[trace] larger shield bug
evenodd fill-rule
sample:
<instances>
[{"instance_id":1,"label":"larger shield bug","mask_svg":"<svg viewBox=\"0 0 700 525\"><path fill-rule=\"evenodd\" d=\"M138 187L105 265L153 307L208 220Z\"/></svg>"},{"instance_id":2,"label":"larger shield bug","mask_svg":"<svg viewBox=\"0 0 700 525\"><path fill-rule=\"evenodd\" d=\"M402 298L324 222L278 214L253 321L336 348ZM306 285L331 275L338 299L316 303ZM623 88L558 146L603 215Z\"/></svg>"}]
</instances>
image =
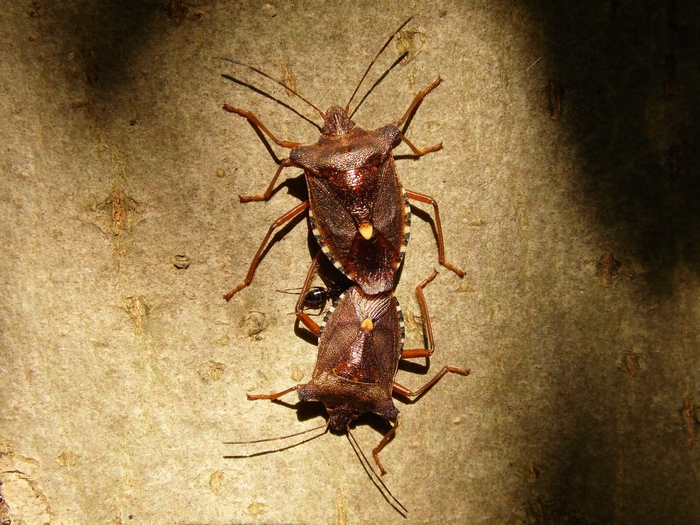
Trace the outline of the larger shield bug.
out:
<instances>
[{"instance_id":1,"label":"larger shield bug","mask_svg":"<svg viewBox=\"0 0 700 525\"><path fill-rule=\"evenodd\" d=\"M411 211L407 200L412 199L433 205L440 263L461 277L465 274L445 259L442 230L437 202L431 197L417 192L403 190L396 173L393 150L401 142L405 142L417 157L442 149L442 144L418 150L404 135L406 125L424 97L441 83L440 77L417 94L401 119L371 131L356 126L352 118L359 105L350 113L350 104L376 60L400 30L411 21L412 16L394 32L371 62L345 107L331 106L325 113L288 86L259 69L234 60L226 59L230 62L247 68L279 84L313 108L323 118L323 126L316 126L322 134L315 144L306 144L278 139L252 112L226 104L223 109L244 117L278 146L291 150L289 157L279 161L279 167L263 195L240 197L240 202L263 201L270 199L282 170L288 166L304 169L309 198L273 222L254 257L244 281L225 295L226 300L250 284L268 242L277 228L308 210L311 228L322 250L332 262L367 294L387 293L394 288L396 271L401 264L410 234Z\"/></svg>"}]
</instances>

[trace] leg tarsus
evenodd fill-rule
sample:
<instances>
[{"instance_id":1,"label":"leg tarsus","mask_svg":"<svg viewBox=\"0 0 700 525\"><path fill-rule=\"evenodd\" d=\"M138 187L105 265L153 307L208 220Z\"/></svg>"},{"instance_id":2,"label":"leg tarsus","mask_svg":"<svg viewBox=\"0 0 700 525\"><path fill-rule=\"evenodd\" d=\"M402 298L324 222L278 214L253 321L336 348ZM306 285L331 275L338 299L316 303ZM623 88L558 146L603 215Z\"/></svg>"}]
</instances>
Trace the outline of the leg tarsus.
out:
<instances>
[{"instance_id":1,"label":"leg tarsus","mask_svg":"<svg viewBox=\"0 0 700 525\"><path fill-rule=\"evenodd\" d=\"M293 167L297 165L294 162L287 158L281 160L278 168L274 176L265 192L261 195L243 196L239 195L239 200L241 203L245 203L253 201L267 201L271 196L278 178L284 168L289 167Z\"/></svg>"},{"instance_id":2,"label":"leg tarsus","mask_svg":"<svg viewBox=\"0 0 700 525\"><path fill-rule=\"evenodd\" d=\"M255 271L260 261L263 252L267 244L275 229L298 216L307 209L309 205L309 200L303 202L273 222L269 229L252 261L244 282L240 284L224 296L225 300L228 301L239 291L246 287L252 282Z\"/></svg>"},{"instance_id":3,"label":"leg tarsus","mask_svg":"<svg viewBox=\"0 0 700 525\"><path fill-rule=\"evenodd\" d=\"M301 143L289 141L281 140L271 133L268 129L259 119L256 115L243 109L228 105L229 104L224 104L223 109L229 112L237 114L243 117L256 126L262 131L274 142L281 147L288 149L292 149L302 144Z\"/></svg>"},{"instance_id":4,"label":"leg tarsus","mask_svg":"<svg viewBox=\"0 0 700 525\"><path fill-rule=\"evenodd\" d=\"M405 190L407 197L414 200L433 206L435 217L435 224L437 232L438 252L438 258L440 264L453 272L462 279L466 273L445 260L445 253L444 242L438 206L437 202L430 196L409 190Z\"/></svg>"},{"instance_id":5,"label":"leg tarsus","mask_svg":"<svg viewBox=\"0 0 700 525\"><path fill-rule=\"evenodd\" d=\"M464 376L469 375L470 371L469 369L462 369L451 366L444 366L434 377L421 387L413 391L395 382L393 384L393 393L412 398L419 397L437 383L442 377L448 373L455 373Z\"/></svg>"},{"instance_id":6,"label":"leg tarsus","mask_svg":"<svg viewBox=\"0 0 700 525\"><path fill-rule=\"evenodd\" d=\"M437 144L433 146L423 149L419 149L413 144L401 133L398 137L403 141L410 147L414 154L419 157L427 154L441 150L443 147L442 143Z\"/></svg>"},{"instance_id":7,"label":"leg tarsus","mask_svg":"<svg viewBox=\"0 0 700 525\"><path fill-rule=\"evenodd\" d=\"M259 400L264 399L273 400L273 401L291 392L296 391L305 386L307 386L303 384L299 384L280 392L271 394L246 394L248 400Z\"/></svg>"}]
</instances>

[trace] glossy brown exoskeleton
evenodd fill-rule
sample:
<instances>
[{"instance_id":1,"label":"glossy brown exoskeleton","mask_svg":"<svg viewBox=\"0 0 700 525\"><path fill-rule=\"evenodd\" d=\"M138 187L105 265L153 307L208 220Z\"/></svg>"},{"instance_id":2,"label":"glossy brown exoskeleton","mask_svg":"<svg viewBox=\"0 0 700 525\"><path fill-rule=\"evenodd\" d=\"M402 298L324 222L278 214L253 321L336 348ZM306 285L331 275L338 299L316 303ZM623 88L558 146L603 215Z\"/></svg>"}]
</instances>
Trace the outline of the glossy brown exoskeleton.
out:
<instances>
[{"instance_id":1,"label":"glossy brown exoskeleton","mask_svg":"<svg viewBox=\"0 0 700 525\"><path fill-rule=\"evenodd\" d=\"M316 240L334 265L369 294L389 292L394 287L394 274L401 262L410 234L410 206L397 178L392 151L401 134L397 125L390 124L373 131L366 131L356 127L342 108L332 107L327 112L324 133L317 144L296 147L291 151L290 160L305 170L309 197L309 221Z\"/></svg>"},{"instance_id":2,"label":"glossy brown exoskeleton","mask_svg":"<svg viewBox=\"0 0 700 525\"><path fill-rule=\"evenodd\" d=\"M410 233L411 213L408 198L433 205L438 240L439 262L462 277L464 273L445 260L441 225L437 203L431 197L416 192L403 190L396 173L392 149L404 141L417 157L442 149L442 144L419 150L405 137L401 129L426 95L441 83L439 78L416 96L401 120L370 131L357 127L348 113L352 97L344 109L334 105L324 113L297 93L287 88L317 111L324 119L321 136L316 143L307 145L278 139L251 112L225 104L224 110L243 116L280 147L291 149L290 157L280 161L278 169L264 194L240 198L241 202L262 201L270 198L282 169L286 167L296 167L304 169L309 198L276 220L270 228L252 262L245 280L224 297L228 300L237 292L250 284L265 247L275 229L309 209L309 219L313 232L323 251L336 266L368 294L388 293L394 288L395 273L401 264ZM355 93L379 55L409 19L388 40L367 69ZM281 83L259 70L229 59L279 83Z\"/></svg>"},{"instance_id":3,"label":"glossy brown exoskeleton","mask_svg":"<svg viewBox=\"0 0 700 525\"><path fill-rule=\"evenodd\" d=\"M329 426L336 431L346 431L359 416L368 412L375 413L391 423L391 428L373 451L373 456L381 472L386 473L377 455L396 431L399 411L394 404L392 395L397 394L406 397L417 397L429 389L446 374L450 372L466 376L470 371L446 365L429 381L417 390L411 390L394 381L401 359L430 357L434 349L432 330L422 289L437 276L437 271L422 282L416 289L425 324L428 348L405 350L404 346L404 328L403 315L393 292L369 296L358 286L353 286L342 295L336 305L329 310L321 327L303 311L303 300L318 262L318 256L310 270L297 305L296 313L301 322L318 337L318 354L316 366L309 383L296 385L279 393L248 395L248 399L277 399L290 392L297 391L301 402L322 402L329 415Z\"/></svg>"}]
</instances>

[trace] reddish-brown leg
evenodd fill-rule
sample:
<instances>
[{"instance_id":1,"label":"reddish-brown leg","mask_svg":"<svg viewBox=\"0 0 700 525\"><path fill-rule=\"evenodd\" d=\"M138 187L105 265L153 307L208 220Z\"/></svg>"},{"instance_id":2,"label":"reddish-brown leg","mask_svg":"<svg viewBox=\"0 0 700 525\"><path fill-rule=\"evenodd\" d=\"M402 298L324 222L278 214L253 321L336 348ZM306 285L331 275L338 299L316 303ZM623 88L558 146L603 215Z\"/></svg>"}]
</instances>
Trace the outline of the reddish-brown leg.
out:
<instances>
[{"instance_id":1,"label":"reddish-brown leg","mask_svg":"<svg viewBox=\"0 0 700 525\"><path fill-rule=\"evenodd\" d=\"M401 359L408 359L427 358L431 356L432 352L428 349L404 349L402 352Z\"/></svg>"},{"instance_id":2,"label":"reddish-brown leg","mask_svg":"<svg viewBox=\"0 0 700 525\"><path fill-rule=\"evenodd\" d=\"M413 101L404 115L400 120L394 123L397 127L401 127L401 126L410 116L423 99L428 94L440 84L442 80L439 76L435 81L423 90L417 94Z\"/></svg>"},{"instance_id":3,"label":"reddish-brown leg","mask_svg":"<svg viewBox=\"0 0 700 525\"><path fill-rule=\"evenodd\" d=\"M435 217L435 222L437 233L438 253L439 263L453 272L461 278L465 275L464 271L457 268L445 260L445 253L443 236L438 206L437 202L430 196L409 190L405 190L407 197L411 199L428 204L433 206Z\"/></svg>"},{"instance_id":4,"label":"reddish-brown leg","mask_svg":"<svg viewBox=\"0 0 700 525\"><path fill-rule=\"evenodd\" d=\"M438 77L432 84L417 94L410 106L401 120L394 123L397 127L401 127L403 123L407 120L426 95L438 86L441 82L441 78ZM401 132L398 137L408 145L416 156L422 156L429 153L438 151L442 149L442 143L423 149L420 149L413 145Z\"/></svg>"},{"instance_id":5,"label":"reddish-brown leg","mask_svg":"<svg viewBox=\"0 0 700 525\"><path fill-rule=\"evenodd\" d=\"M279 164L279 166L273 178L269 184L265 192L261 195L243 196L239 195L239 199L241 203L245 203L253 201L267 201L271 196L278 178L284 168L289 167L293 167L297 165L289 159L282 159Z\"/></svg>"},{"instance_id":6,"label":"reddish-brown leg","mask_svg":"<svg viewBox=\"0 0 700 525\"><path fill-rule=\"evenodd\" d=\"M392 428L385 434L379 444L373 449L372 453L375 461L379 468L382 475L386 474L386 471L383 466L378 456L379 453L384 447L392 437L395 433L398 426L398 420L391 422Z\"/></svg>"},{"instance_id":7,"label":"reddish-brown leg","mask_svg":"<svg viewBox=\"0 0 700 525\"><path fill-rule=\"evenodd\" d=\"M314 274L318 267L320 257L324 255L321 251L314 259L308 272L296 306L296 315L313 334L318 335L320 328L308 315L304 313L302 309L305 295L307 293ZM248 400L255 400L264 399L275 400L289 393L300 389L306 385L299 384L280 392L272 394L247 394Z\"/></svg>"},{"instance_id":8,"label":"reddish-brown leg","mask_svg":"<svg viewBox=\"0 0 700 525\"><path fill-rule=\"evenodd\" d=\"M225 104L224 103L223 109L229 112L237 114L243 117L256 126L262 131L274 142L281 147L289 149L292 149L302 144L301 143L289 141L281 140L271 133L265 125L253 114L245 110Z\"/></svg>"},{"instance_id":9,"label":"reddish-brown leg","mask_svg":"<svg viewBox=\"0 0 700 525\"><path fill-rule=\"evenodd\" d=\"M442 143L426 148L422 150L419 149L408 140L403 134L399 134L399 138L407 144L411 149L416 156L422 156L429 153L438 151L442 149L443 147Z\"/></svg>"},{"instance_id":10,"label":"reddish-brown leg","mask_svg":"<svg viewBox=\"0 0 700 525\"><path fill-rule=\"evenodd\" d=\"M466 376L470 373L470 369L462 369L451 366L444 366L433 378L417 390L413 391L395 382L393 384L393 393L405 396L406 397L418 397L427 391L445 375L448 373L455 373L461 375Z\"/></svg>"},{"instance_id":11,"label":"reddish-brown leg","mask_svg":"<svg viewBox=\"0 0 700 525\"><path fill-rule=\"evenodd\" d=\"M422 281L416 288L416 294L418 298L425 329L425 334L428 341L428 349L403 349L401 359L422 358L426 358L431 356L434 351L434 342L429 314L428 313L427 306L423 290L425 286L434 280L439 273L435 270L430 276Z\"/></svg>"},{"instance_id":12,"label":"reddish-brown leg","mask_svg":"<svg viewBox=\"0 0 700 525\"><path fill-rule=\"evenodd\" d=\"M249 401L250 400L257 400L264 399L275 400L291 392L298 390L307 385L299 384L280 392L272 394L246 394Z\"/></svg>"},{"instance_id":13,"label":"reddish-brown leg","mask_svg":"<svg viewBox=\"0 0 700 525\"><path fill-rule=\"evenodd\" d=\"M275 229L298 216L306 210L309 205L309 200L303 202L273 222L269 229L252 261L244 282L240 284L224 296L227 302L239 291L246 287L252 282L255 271L260 261L263 252L267 244Z\"/></svg>"},{"instance_id":14,"label":"reddish-brown leg","mask_svg":"<svg viewBox=\"0 0 700 525\"><path fill-rule=\"evenodd\" d=\"M306 294L308 292L314 274L318 267L320 258L324 256L322 251L319 252L314 259L308 272L297 302L295 310L296 315L300 322L302 322L314 335L318 336L320 332L320 326L303 311L303 305Z\"/></svg>"},{"instance_id":15,"label":"reddish-brown leg","mask_svg":"<svg viewBox=\"0 0 700 525\"><path fill-rule=\"evenodd\" d=\"M292 149L302 143L281 140L274 136L262 122L253 114L245 110L225 104L224 103L223 109L229 112L242 116L268 136L272 141L283 148ZM246 196L239 196L240 202L244 203L254 201L265 201L270 198L276 182L282 170L286 167L292 167L297 165L288 158L280 160L278 169L264 194L260 195Z\"/></svg>"}]
</instances>

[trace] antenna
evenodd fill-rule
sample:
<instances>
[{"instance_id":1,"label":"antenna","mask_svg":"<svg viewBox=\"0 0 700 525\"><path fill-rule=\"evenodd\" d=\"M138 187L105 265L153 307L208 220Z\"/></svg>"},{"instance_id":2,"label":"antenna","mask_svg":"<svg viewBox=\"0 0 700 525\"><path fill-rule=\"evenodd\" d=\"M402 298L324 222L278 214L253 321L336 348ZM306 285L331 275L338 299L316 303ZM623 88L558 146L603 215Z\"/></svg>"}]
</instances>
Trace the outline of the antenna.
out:
<instances>
[{"instance_id":1,"label":"antenna","mask_svg":"<svg viewBox=\"0 0 700 525\"><path fill-rule=\"evenodd\" d=\"M352 447L361 459L364 468L369 470L378 484L379 483L391 500L393 500L399 508L394 507L405 517L409 510L393 495L381 478L374 470L352 433L349 427L347 429L347 435Z\"/></svg>"},{"instance_id":2,"label":"antenna","mask_svg":"<svg viewBox=\"0 0 700 525\"><path fill-rule=\"evenodd\" d=\"M282 82L269 75L261 70L247 64L231 59L222 57L221 59L232 63L238 65L245 67L269 79L283 87L287 90L295 95L319 113L325 122L325 114L317 107L310 102L305 98L298 93Z\"/></svg>"},{"instance_id":3,"label":"antenna","mask_svg":"<svg viewBox=\"0 0 700 525\"><path fill-rule=\"evenodd\" d=\"M323 435L327 432L329 425L329 421L319 426L284 436L246 441L223 442L223 444L234 445L242 445L268 442L287 439L298 436L324 428L323 432L319 434L290 445L279 448L245 454L228 455L223 457L227 459L246 457L252 457L280 451L288 449L317 438Z\"/></svg>"},{"instance_id":4,"label":"antenna","mask_svg":"<svg viewBox=\"0 0 700 525\"><path fill-rule=\"evenodd\" d=\"M398 33L404 27L413 19L415 15L408 19L392 34L380 50L371 62L368 67L357 86L346 106L345 111L347 115L350 105L367 75L377 59L382 53L393 39Z\"/></svg>"}]
</instances>

